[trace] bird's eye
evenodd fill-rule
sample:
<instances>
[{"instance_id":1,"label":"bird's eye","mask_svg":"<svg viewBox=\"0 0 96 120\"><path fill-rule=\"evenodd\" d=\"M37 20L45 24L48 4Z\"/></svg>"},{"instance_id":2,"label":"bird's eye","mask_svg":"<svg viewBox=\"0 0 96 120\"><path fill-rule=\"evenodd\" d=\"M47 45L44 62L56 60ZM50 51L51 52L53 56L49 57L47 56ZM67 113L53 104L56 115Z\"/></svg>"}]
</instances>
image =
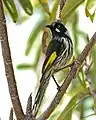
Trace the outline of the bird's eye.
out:
<instances>
[{"instance_id":1,"label":"bird's eye","mask_svg":"<svg viewBox=\"0 0 96 120\"><path fill-rule=\"evenodd\" d=\"M57 25L55 29L56 32L60 32L60 25Z\"/></svg>"},{"instance_id":2,"label":"bird's eye","mask_svg":"<svg viewBox=\"0 0 96 120\"><path fill-rule=\"evenodd\" d=\"M58 25L57 28L60 28L60 25Z\"/></svg>"},{"instance_id":3,"label":"bird's eye","mask_svg":"<svg viewBox=\"0 0 96 120\"><path fill-rule=\"evenodd\" d=\"M60 32L60 25L56 25L55 30L56 32Z\"/></svg>"}]
</instances>

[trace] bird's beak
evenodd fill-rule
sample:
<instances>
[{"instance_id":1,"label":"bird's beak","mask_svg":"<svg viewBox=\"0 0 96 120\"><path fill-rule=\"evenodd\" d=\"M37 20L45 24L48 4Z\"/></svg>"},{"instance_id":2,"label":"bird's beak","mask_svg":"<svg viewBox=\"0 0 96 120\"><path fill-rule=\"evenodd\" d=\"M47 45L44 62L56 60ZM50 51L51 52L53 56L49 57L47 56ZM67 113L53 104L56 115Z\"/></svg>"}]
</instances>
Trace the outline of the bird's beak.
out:
<instances>
[{"instance_id":1,"label":"bird's beak","mask_svg":"<svg viewBox=\"0 0 96 120\"><path fill-rule=\"evenodd\" d=\"M47 27L51 29L51 25L47 25L44 27Z\"/></svg>"}]
</instances>

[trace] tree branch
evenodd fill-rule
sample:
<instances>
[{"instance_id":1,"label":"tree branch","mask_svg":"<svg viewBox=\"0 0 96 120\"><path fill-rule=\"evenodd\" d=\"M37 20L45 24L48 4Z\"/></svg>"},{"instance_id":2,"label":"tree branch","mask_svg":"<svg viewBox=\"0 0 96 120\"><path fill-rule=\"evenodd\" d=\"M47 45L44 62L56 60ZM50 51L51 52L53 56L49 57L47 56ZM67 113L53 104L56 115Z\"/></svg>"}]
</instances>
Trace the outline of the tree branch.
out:
<instances>
[{"instance_id":1,"label":"tree branch","mask_svg":"<svg viewBox=\"0 0 96 120\"><path fill-rule=\"evenodd\" d=\"M15 77L14 75L14 71L13 69L11 56L10 49L8 41L7 31L5 18L4 15L2 0L0 0L0 38L2 50L2 53L4 61L5 68L5 72L7 79L9 91L11 98L13 106L16 116L17 120L22 120L24 118L24 114L22 108L18 94L16 83Z\"/></svg>"},{"instance_id":2,"label":"tree branch","mask_svg":"<svg viewBox=\"0 0 96 120\"><path fill-rule=\"evenodd\" d=\"M61 0L60 2L60 6L59 4L56 16L56 20L61 19L61 12L66 2L66 0Z\"/></svg>"},{"instance_id":3,"label":"tree branch","mask_svg":"<svg viewBox=\"0 0 96 120\"><path fill-rule=\"evenodd\" d=\"M61 0L60 7L60 11L62 11L64 4L65 6L66 0Z\"/></svg>"},{"instance_id":4,"label":"tree branch","mask_svg":"<svg viewBox=\"0 0 96 120\"><path fill-rule=\"evenodd\" d=\"M24 120L36 120L33 114L32 113L32 92L29 97L27 102L26 113Z\"/></svg>"},{"instance_id":5,"label":"tree branch","mask_svg":"<svg viewBox=\"0 0 96 120\"><path fill-rule=\"evenodd\" d=\"M44 112L37 120L45 120L49 117L60 102L60 101L65 93L66 93L66 91L70 83L75 76L77 72L86 58L89 53L94 45L95 45L96 41L96 31L93 36L89 42L85 47L83 51L82 52L74 62L72 67L71 68L71 69L68 74L63 83L60 89L57 93L53 100L49 106Z\"/></svg>"},{"instance_id":6,"label":"tree branch","mask_svg":"<svg viewBox=\"0 0 96 120\"><path fill-rule=\"evenodd\" d=\"M93 82L90 75L90 69L93 63L93 60L88 66L87 62L86 60L85 67L85 72L84 70L86 78L86 79L89 85L89 89L94 101L94 110L96 114L96 104L95 106L96 100L96 92L94 87Z\"/></svg>"}]
</instances>

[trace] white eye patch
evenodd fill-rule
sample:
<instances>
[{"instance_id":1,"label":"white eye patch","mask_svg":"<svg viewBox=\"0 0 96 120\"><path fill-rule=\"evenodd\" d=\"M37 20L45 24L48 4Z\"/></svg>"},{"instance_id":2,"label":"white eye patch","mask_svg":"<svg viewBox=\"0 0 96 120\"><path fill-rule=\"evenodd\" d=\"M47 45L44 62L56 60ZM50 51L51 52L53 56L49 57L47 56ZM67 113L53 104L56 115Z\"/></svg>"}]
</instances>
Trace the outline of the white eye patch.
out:
<instances>
[{"instance_id":1,"label":"white eye patch","mask_svg":"<svg viewBox=\"0 0 96 120\"><path fill-rule=\"evenodd\" d=\"M58 28L55 28L56 33L57 32L61 32L60 31Z\"/></svg>"}]
</instances>

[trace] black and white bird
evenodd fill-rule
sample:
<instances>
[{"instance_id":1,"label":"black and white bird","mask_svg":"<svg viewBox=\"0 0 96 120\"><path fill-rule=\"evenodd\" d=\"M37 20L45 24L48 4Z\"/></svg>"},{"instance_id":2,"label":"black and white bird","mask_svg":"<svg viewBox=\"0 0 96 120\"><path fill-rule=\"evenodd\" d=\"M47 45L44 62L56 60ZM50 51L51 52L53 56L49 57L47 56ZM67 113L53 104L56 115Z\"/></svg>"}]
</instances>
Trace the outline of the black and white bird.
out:
<instances>
[{"instance_id":1,"label":"black and white bird","mask_svg":"<svg viewBox=\"0 0 96 120\"><path fill-rule=\"evenodd\" d=\"M61 21L56 21L51 24L52 25L49 25L45 26L48 27L51 31L52 35L52 39L50 41L47 49L45 58L42 69L42 76L40 81L40 85L36 95L35 100L33 107L33 113L35 117L37 114L42 101L47 87L50 79L52 76L57 85L59 88L59 86L56 81L54 77L54 73L57 71L58 71L64 68L71 58L73 54L73 44L71 39L68 33L68 31L64 25Z\"/></svg>"}]
</instances>

